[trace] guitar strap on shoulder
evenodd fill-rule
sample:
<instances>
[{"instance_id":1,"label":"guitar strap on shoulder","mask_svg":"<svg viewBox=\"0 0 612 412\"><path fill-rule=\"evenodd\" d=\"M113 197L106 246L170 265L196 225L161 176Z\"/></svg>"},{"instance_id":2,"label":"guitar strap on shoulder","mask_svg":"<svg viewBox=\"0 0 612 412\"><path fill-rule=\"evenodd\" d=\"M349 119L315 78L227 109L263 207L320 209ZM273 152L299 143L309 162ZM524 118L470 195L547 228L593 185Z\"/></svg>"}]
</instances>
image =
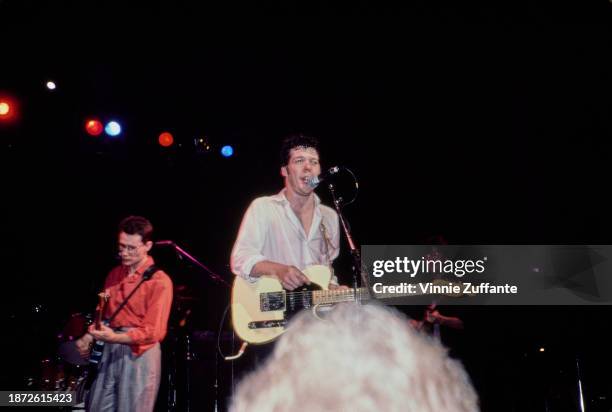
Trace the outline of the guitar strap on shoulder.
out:
<instances>
[{"instance_id":1,"label":"guitar strap on shoulder","mask_svg":"<svg viewBox=\"0 0 612 412\"><path fill-rule=\"evenodd\" d=\"M149 280L154 274L155 273L160 270L157 266L153 265L152 265L143 273L142 278L145 280Z\"/></svg>"},{"instance_id":2,"label":"guitar strap on shoulder","mask_svg":"<svg viewBox=\"0 0 612 412\"><path fill-rule=\"evenodd\" d=\"M127 303L128 301L145 281L150 280L154 273L156 273L160 269L154 265L151 265L142 275L140 282L136 286L117 308L114 313L110 316L108 320L109 325L112 321L123 308Z\"/></svg>"}]
</instances>

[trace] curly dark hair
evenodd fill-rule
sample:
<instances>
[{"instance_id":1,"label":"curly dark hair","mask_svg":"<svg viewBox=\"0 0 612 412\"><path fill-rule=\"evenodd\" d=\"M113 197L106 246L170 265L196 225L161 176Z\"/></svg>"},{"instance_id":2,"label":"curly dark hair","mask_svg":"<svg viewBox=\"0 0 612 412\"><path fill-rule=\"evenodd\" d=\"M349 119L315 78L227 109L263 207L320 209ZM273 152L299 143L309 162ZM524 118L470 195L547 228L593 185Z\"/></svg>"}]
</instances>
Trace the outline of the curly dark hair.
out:
<instances>
[{"instance_id":1,"label":"curly dark hair","mask_svg":"<svg viewBox=\"0 0 612 412\"><path fill-rule=\"evenodd\" d=\"M280 155L281 166L286 166L289 162L291 150L299 147L304 148L311 148L315 149L319 154L320 152L318 139L314 137L301 134L294 134L288 136L283 140L281 148Z\"/></svg>"},{"instance_id":2,"label":"curly dark hair","mask_svg":"<svg viewBox=\"0 0 612 412\"><path fill-rule=\"evenodd\" d=\"M139 234L142 238L143 243L145 243L152 240L153 236L153 227L150 221L144 217L138 216L129 216L121 221L119 225L119 233L123 232L129 235Z\"/></svg>"}]
</instances>

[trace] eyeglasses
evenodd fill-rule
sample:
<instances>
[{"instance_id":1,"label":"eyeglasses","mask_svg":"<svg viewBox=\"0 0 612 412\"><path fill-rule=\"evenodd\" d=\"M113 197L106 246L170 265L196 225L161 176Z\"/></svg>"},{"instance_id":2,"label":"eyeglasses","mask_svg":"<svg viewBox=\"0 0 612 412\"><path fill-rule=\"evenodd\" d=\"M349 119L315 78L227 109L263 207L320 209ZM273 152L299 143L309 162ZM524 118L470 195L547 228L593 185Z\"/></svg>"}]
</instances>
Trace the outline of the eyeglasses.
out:
<instances>
[{"instance_id":1,"label":"eyeglasses","mask_svg":"<svg viewBox=\"0 0 612 412\"><path fill-rule=\"evenodd\" d=\"M132 254L136 253L137 249L144 245L145 244L136 246L130 245L118 244L118 248L120 252L126 251L127 253Z\"/></svg>"}]
</instances>

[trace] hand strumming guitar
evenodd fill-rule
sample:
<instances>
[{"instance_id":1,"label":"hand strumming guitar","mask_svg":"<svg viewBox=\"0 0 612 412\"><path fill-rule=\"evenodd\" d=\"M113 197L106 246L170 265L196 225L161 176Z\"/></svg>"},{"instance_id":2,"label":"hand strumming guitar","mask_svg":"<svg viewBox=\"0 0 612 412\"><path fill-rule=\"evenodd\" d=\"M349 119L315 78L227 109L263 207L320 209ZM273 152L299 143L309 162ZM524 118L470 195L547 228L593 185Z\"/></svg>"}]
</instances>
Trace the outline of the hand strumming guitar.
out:
<instances>
[{"instance_id":1,"label":"hand strumming guitar","mask_svg":"<svg viewBox=\"0 0 612 412\"><path fill-rule=\"evenodd\" d=\"M80 355L84 358L88 358L90 353L91 347L93 343L94 339L92 335L88 333L85 333L82 337L76 340L75 344L78 351Z\"/></svg>"},{"instance_id":2,"label":"hand strumming guitar","mask_svg":"<svg viewBox=\"0 0 612 412\"><path fill-rule=\"evenodd\" d=\"M277 272L276 275L279 280L284 288L291 291L305 284L310 284L309 279L298 269L294 266L281 265L281 266Z\"/></svg>"}]
</instances>

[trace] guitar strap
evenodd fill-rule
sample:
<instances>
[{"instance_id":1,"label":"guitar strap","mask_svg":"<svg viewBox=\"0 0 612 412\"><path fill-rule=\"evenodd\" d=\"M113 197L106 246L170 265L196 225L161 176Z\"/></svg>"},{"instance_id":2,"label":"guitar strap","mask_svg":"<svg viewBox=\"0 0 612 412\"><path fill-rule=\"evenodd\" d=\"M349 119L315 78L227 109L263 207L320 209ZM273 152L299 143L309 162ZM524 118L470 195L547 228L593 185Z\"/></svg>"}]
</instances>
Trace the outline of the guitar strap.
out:
<instances>
[{"instance_id":1,"label":"guitar strap","mask_svg":"<svg viewBox=\"0 0 612 412\"><path fill-rule=\"evenodd\" d=\"M113 319L114 319L127 303L129 299L130 299L143 283L151 278L155 272L159 271L159 268L152 264L143 274L141 280L126 298L121 303L115 311L109 318L107 321L109 326Z\"/></svg>"},{"instance_id":2,"label":"guitar strap","mask_svg":"<svg viewBox=\"0 0 612 412\"><path fill-rule=\"evenodd\" d=\"M332 274L330 282L333 284L338 285L338 279L334 272L330 251L330 249L335 249L327 233L326 226L321 218L320 229L321 233L324 240L324 245L325 251L324 251L327 262L327 266L328 266Z\"/></svg>"}]
</instances>

